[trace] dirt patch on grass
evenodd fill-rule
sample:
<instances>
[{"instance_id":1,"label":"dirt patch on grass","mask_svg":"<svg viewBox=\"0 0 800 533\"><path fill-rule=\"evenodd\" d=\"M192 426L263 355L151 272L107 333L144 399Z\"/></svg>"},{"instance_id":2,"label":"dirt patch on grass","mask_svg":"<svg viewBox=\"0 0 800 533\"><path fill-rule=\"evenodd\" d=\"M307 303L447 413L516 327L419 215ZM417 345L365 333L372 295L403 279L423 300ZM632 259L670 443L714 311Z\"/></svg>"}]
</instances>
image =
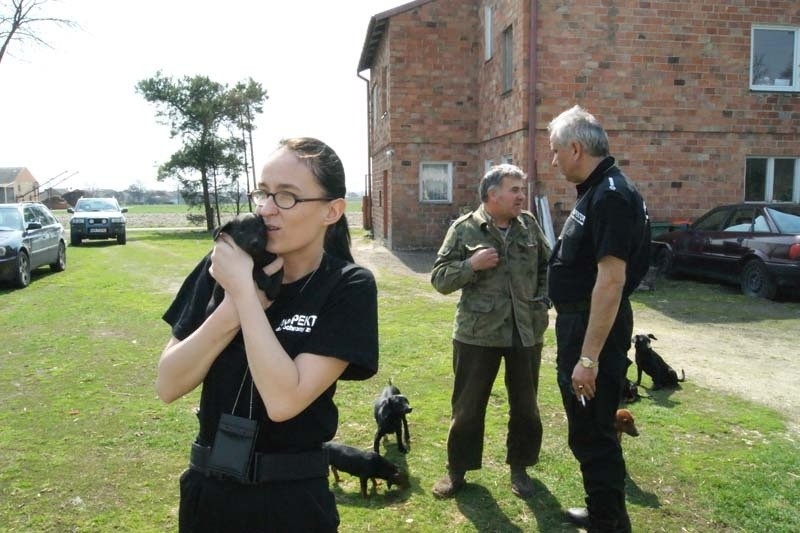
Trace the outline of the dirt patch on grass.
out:
<instances>
[{"instance_id":1,"label":"dirt patch on grass","mask_svg":"<svg viewBox=\"0 0 800 533\"><path fill-rule=\"evenodd\" d=\"M646 305L637 307L635 314L635 332L653 333L658 339L653 342L653 347L676 371L685 370L687 382L737 396L772 408L785 415L794 432L800 432L800 392L797 385L800 372L800 358L797 354L797 333L800 329L800 301L777 302L748 298L736 294L735 288L699 283L691 279L667 282L664 287L646 295L634 295L634 300ZM428 281L436 251L392 252L368 239L355 239L353 245L353 252L357 262L371 269L379 279L382 270L396 274L415 276ZM693 289L699 288L707 299L709 294L712 301L690 304ZM555 346L545 346L545 356L554 358ZM648 389L651 385L651 379L644 375L642 385ZM550 328L555 324L555 312L551 311ZM631 367L628 377L635 376L635 367ZM719 294L719 301L713 301L716 290ZM628 357L635 358L632 348Z\"/></svg>"}]
</instances>

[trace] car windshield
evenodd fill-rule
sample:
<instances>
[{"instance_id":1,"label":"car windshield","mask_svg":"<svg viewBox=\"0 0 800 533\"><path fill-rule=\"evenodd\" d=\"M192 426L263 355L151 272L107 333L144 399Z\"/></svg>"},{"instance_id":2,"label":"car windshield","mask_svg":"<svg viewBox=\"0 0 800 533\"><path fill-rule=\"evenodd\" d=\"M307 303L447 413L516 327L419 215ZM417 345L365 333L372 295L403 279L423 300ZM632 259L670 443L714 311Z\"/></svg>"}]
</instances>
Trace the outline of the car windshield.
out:
<instances>
[{"instance_id":1,"label":"car windshield","mask_svg":"<svg viewBox=\"0 0 800 533\"><path fill-rule=\"evenodd\" d=\"M117 211L119 209L115 201L103 199L92 199L90 200L79 200L76 206L76 210L81 211Z\"/></svg>"},{"instance_id":2,"label":"car windshield","mask_svg":"<svg viewBox=\"0 0 800 533\"><path fill-rule=\"evenodd\" d=\"M15 208L4 208L0 210L0 231L13 231L22 229L20 216L18 210Z\"/></svg>"},{"instance_id":3,"label":"car windshield","mask_svg":"<svg viewBox=\"0 0 800 533\"><path fill-rule=\"evenodd\" d=\"M768 207L767 210L777 226L780 232L784 234L800 234L800 207L796 206L774 206L772 207Z\"/></svg>"}]
</instances>

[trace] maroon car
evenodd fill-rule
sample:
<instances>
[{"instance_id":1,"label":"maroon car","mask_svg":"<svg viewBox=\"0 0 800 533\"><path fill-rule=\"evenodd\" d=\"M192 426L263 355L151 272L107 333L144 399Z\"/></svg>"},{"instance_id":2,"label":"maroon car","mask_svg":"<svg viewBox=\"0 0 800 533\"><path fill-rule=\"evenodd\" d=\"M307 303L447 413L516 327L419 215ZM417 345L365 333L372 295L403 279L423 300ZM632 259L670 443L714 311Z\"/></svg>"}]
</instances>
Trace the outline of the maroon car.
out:
<instances>
[{"instance_id":1,"label":"maroon car","mask_svg":"<svg viewBox=\"0 0 800 533\"><path fill-rule=\"evenodd\" d=\"M685 273L740 284L743 294L773 299L781 290L800 288L800 205L777 203L743 203L716 207L691 224L659 236L652 242L656 264L662 274Z\"/></svg>"}]
</instances>

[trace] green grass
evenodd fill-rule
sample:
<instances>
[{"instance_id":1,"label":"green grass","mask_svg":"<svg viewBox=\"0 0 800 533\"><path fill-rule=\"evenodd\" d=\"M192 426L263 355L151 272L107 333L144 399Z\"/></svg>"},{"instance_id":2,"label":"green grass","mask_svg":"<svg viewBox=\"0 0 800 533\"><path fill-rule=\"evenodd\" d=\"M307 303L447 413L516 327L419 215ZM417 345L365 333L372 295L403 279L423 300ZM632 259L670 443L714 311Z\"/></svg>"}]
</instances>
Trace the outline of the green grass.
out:
<instances>
[{"instance_id":1,"label":"green grass","mask_svg":"<svg viewBox=\"0 0 800 533\"><path fill-rule=\"evenodd\" d=\"M38 270L30 287L21 291L0 287L2 344L0 355L0 532L175 531L178 498L177 481L187 462L189 445L196 431L197 391L167 406L157 400L153 385L157 360L170 331L160 318L186 273L211 246L206 232L159 233L132 232L126 246L100 241L68 249L68 267L64 274ZM540 465L531 470L537 481L537 494L527 503L511 495L504 457L507 408L502 379L499 375L488 410L483 469L468 475L469 485L453 500L434 500L429 489L443 473L452 381L450 333L457 295L438 296L424 278L379 271L381 367L378 376L365 382L341 382L337 394L340 416L339 441L369 449L374 432L371 402L390 377L411 400L414 410L409 417L412 445L409 455L400 455L391 439L384 449L387 456L408 468L412 482L410 490L387 489L383 483L367 501L360 498L357 479L343 473L342 484L333 486L342 520L341 531L577 531L561 521L560 509L583 502L579 470L566 445L566 425L555 381L553 334L548 331L541 377L540 403L545 432ZM635 531L766 531L800 531L800 460L796 433L790 433L783 418L774 411L688 383L678 391L652 392L652 399L634 406L641 437L623 441L630 478L627 495ZM709 316L753 301L733 294L721 296L712 288L671 281L659 289L658 296L638 295L636 304L688 319L709 310ZM748 311L736 308L726 322L748 321ZM780 327L797 331L800 319L795 311L793 320L780 320Z\"/></svg>"}]
</instances>

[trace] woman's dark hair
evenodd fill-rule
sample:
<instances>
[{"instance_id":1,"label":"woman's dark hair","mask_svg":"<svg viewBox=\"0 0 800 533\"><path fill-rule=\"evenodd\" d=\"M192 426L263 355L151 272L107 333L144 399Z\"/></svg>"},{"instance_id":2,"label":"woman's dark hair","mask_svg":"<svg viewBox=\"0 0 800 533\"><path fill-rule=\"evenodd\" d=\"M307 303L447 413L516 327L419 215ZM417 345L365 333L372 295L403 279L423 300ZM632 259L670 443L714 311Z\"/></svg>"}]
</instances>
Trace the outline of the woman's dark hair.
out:
<instances>
[{"instance_id":1,"label":"woman's dark hair","mask_svg":"<svg viewBox=\"0 0 800 533\"><path fill-rule=\"evenodd\" d=\"M317 139L308 137L300 137L280 140L280 145L293 152L295 156L307 166L324 190L326 195L332 198L345 198L346 192L345 174L343 165L340 159L333 149L323 142ZM346 215L344 213L339 220L327 229L324 242L324 248L327 253L350 262L354 262L350 249L351 239Z\"/></svg>"}]
</instances>

